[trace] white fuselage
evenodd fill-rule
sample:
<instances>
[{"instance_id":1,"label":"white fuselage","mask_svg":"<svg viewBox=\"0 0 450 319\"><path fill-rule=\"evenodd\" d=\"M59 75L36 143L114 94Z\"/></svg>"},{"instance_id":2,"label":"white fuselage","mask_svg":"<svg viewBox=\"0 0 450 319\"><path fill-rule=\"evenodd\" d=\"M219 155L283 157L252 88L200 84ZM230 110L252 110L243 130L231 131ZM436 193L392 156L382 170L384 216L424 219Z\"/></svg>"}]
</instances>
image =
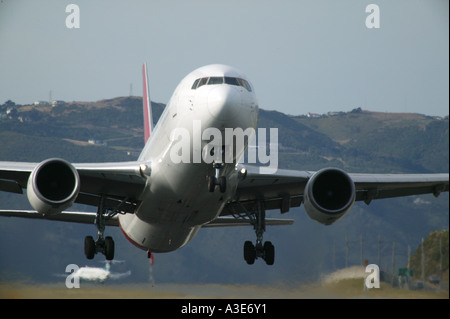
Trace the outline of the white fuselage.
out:
<instances>
[{"instance_id":1,"label":"white fuselage","mask_svg":"<svg viewBox=\"0 0 450 319\"><path fill-rule=\"evenodd\" d=\"M122 231L131 242L142 249L153 252L163 252L172 251L183 246L194 237L203 224L207 223L219 216L224 206L234 195L237 185L236 162L245 150L250 141L246 140L243 148L233 149L233 161L225 164L221 171L221 176L226 176L227 182L226 191L223 193L218 190L209 193L207 182L207 176L214 176L213 164L204 160L204 154L213 144L217 144L222 148L230 150L234 145L226 145L225 139L218 141L207 134L206 129L213 128L225 135L225 129L246 128L256 129L257 124L258 106L254 91L246 77L234 68L222 65L210 65L196 70L185 77L179 84L161 116L138 160L148 163L151 173L140 199L141 203L135 214L120 215L119 220ZM186 135L189 139L188 161L180 162L176 160L180 154L180 145L186 145ZM198 84L205 78L224 79L218 84ZM174 134L180 130L186 134L182 136ZM186 147L182 150L186 156Z\"/></svg>"}]
</instances>

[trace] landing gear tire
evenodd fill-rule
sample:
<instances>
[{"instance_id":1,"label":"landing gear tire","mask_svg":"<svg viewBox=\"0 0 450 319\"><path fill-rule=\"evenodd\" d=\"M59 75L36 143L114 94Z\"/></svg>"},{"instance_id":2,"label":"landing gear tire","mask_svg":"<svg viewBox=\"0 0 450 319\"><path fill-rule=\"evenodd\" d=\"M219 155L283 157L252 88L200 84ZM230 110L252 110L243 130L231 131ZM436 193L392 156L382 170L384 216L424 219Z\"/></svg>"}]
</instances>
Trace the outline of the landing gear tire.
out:
<instances>
[{"instance_id":1,"label":"landing gear tire","mask_svg":"<svg viewBox=\"0 0 450 319\"><path fill-rule=\"evenodd\" d=\"M256 251L255 247L251 241L246 241L244 244L244 258L249 265L254 264L256 257Z\"/></svg>"},{"instance_id":2,"label":"landing gear tire","mask_svg":"<svg viewBox=\"0 0 450 319\"><path fill-rule=\"evenodd\" d=\"M114 259L115 244L111 236L104 237L104 232L106 225L106 218L109 216L105 216L106 210L104 206L105 197L101 196L96 216L94 223L97 228L97 239L95 242L92 236L86 236L84 243L84 250L86 258L90 260L94 258L95 254L102 253L105 257L109 261Z\"/></svg>"},{"instance_id":3,"label":"landing gear tire","mask_svg":"<svg viewBox=\"0 0 450 319\"><path fill-rule=\"evenodd\" d=\"M225 193L226 189L226 177L224 176L219 177L218 180L214 177L213 176L209 176L208 179L208 188L209 192L214 192L216 186L218 185L221 193Z\"/></svg>"},{"instance_id":4,"label":"landing gear tire","mask_svg":"<svg viewBox=\"0 0 450 319\"><path fill-rule=\"evenodd\" d=\"M95 242L92 236L86 236L85 239L84 246L84 250L86 258L90 260L93 259L96 252L96 247Z\"/></svg>"},{"instance_id":5,"label":"landing gear tire","mask_svg":"<svg viewBox=\"0 0 450 319\"><path fill-rule=\"evenodd\" d=\"M274 254L275 256L274 250L275 252L274 246L270 241L266 241L263 248L264 250L264 259L267 265L273 265L274 263Z\"/></svg>"},{"instance_id":6,"label":"landing gear tire","mask_svg":"<svg viewBox=\"0 0 450 319\"><path fill-rule=\"evenodd\" d=\"M258 200L257 204L252 223L256 234L256 242L255 246L251 241L246 241L244 244L244 258L249 265L253 264L256 258L261 258L265 261L267 265L273 265L274 263L275 252L274 245L269 241L263 242L263 234L265 231L265 210L262 202Z\"/></svg>"},{"instance_id":7,"label":"landing gear tire","mask_svg":"<svg viewBox=\"0 0 450 319\"><path fill-rule=\"evenodd\" d=\"M246 241L244 244L244 258L248 265L252 265L258 257L262 258L266 263L268 265L273 265L274 263L275 252L274 245L269 241L265 242L262 247L255 247L251 241Z\"/></svg>"},{"instance_id":8,"label":"landing gear tire","mask_svg":"<svg viewBox=\"0 0 450 319\"><path fill-rule=\"evenodd\" d=\"M105 242L104 253L107 261L108 260L113 260L114 258L114 249L115 245L113 240L112 237L108 236L105 238Z\"/></svg>"},{"instance_id":9,"label":"landing gear tire","mask_svg":"<svg viewBox=\"0 0 450 319\"><path fill-rule=\"evenodd\" d=\"M208 188L209 192L214 192L216 184L216 181L214 176L209 176L208 181Z\"/></svg>"},{"instance_id":10,"label":"landing gear tire","mask_svg":"<svg viewBox=\"0 0 450 319\"><path fill-rule=\"evenodd\" d=\"M219 176L219 188L221 193L225 193L226 189L226 178L225 176L221 176L220 178Z\"/></svg>"}]
</instances>

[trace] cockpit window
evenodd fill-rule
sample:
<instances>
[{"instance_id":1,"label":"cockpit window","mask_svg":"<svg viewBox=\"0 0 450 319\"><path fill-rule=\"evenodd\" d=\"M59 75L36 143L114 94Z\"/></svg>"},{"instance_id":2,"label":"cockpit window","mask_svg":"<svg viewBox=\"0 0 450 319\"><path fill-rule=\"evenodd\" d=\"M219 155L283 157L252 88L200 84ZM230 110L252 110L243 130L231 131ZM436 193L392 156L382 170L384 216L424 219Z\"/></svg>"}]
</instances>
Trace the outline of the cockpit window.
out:
<instances>
[{"instance_id":1,"label":"cockpit window","mask_svg":"<svg viewBox=\"0 0 450 319\"><path fill-rule=\"evenodd\" d=\"M204 85L214 85L225 84L244 87L246 89L250 92L252 91L250 84L245 80L240 78L228 77L204 77L206 78L201 78L196 80L193 84L191 89L194 90Z\"/></svg>"},{"instance_id":2,"label":"cockpit window","mask_svg":"<svg viewBox=\"0 0 450 319\"><path fill-rule=\"evenodd\" d=\"M242 86L248 90L250 92L252 91L251 87L247 81L243 79L237 79L241 86Z\"/></svg>"},{"instance_id":3,"label":"cockpit window","mask_svg":"<svg viewBox=\"0 0 450 319\"><path fill-rule=\"evenodd\" d=\"M223 79L224 81L223 77L210 77L208 83L208 85L223 84Z\"/></svg>"},{"instance_id":4,"label":"cockpit window","mask_svg":"<svg viewBox=\"0 0 450 319\"><path fill-rule=\"evenodd\" d=\"M229 77L225 77L225 83L231 85L240 86L240 85L237 78Z\"/></svg>"},{"instance_id":5,"label":"cockpit window","mask_svg":"<svg viewBox=\"0 0 450 319\"><path fill-rule=\"evenodd\" d=\"M198 83L197 89L198 88L206 84L208 80L208 78L202 78Z\"/></svg>"},{"instance_id":6,"label":"cockpit window","mask_svg":"<svg viewBox=\"0 0 450 319\"><path fill-rule=\"evenodd\" d=\"M192 87L193 90L197 88L198 82L199 84L200 79L197 79L194 83Z\"/></svg>"}]
</instances>

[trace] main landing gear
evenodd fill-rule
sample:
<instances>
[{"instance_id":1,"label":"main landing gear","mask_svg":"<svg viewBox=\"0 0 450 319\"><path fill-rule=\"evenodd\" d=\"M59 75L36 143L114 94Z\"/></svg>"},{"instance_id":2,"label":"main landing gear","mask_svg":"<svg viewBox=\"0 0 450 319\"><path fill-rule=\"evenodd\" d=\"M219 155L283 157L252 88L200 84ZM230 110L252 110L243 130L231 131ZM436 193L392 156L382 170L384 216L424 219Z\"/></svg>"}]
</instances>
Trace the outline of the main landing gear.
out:
<instances>
[{"instance_id":1,"label":"main landing gear","mask_svg":"<svg viewBox=\"0 0 450 319\"><path fill-rule=\"evenodd\" d=\"M263 234L265 230L265 211L260 201L257 202L257 207L253 221L253 225L255 230L256 236L256 242L255 246L251 241L246 241L244 244L244 258L249 265L254 264L256 258L261 258L265 261L267 265L274 265L274 260L275 252L274 245L269 241L263 242Z\"/></svg>"},{"instance_id":2,"label":"main landing gear","mask_svg":"<svg viewBox=\"0 0 450 319\"><path fill-rule=\"evenodd\" d=\"M92 236L85 236L84 247L85 254L87 259L93 259L95 255L100 252L105 256L107 260L114 260L114 242L111 236L104 237L104 232L106 224L106 218L110 215L105 215L106 211L104 206L104 202L105 198L101 197L96 216L95 223L97 227L97 239L95 242Z\"/></svg>"},{"instance_id":3,"label":"main landing gear","mask_svg":"<svg viewBox=\"0 0 450 319\"><path fill-rule=\"evenodd\" d=\"M220 176L220 169L223 168L224 164L222 163L215 163L214 162L213 167L215 170L215 176L209 176L208 179L208 188L209 192L214 192L216 186L219 186L220 192L223 193L226 191L226 177L224 176Z\"/></svg>"}]
</instances>

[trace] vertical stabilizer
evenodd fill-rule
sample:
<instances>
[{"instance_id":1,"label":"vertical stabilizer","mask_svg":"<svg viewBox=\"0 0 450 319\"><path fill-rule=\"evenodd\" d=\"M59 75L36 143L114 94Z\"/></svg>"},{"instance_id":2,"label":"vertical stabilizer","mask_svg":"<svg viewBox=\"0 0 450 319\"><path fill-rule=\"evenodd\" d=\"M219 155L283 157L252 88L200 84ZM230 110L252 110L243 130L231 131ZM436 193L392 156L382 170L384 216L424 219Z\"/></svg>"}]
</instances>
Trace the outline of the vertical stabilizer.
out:
<instances>
[{"instance_id":1,"label":"vertical stabilizer","mask_svg":"<svg viewBox=\"0 0 450 319\"><path fill-rule=\"evenodd\" d=\"M144 124L144 132L145 142L146 144L148 140L153 129L153 124L152 111L149 93L149 88L147 72L147 66L145 62L143 65L143 102Z\"/></svg>"}]
</instances>

